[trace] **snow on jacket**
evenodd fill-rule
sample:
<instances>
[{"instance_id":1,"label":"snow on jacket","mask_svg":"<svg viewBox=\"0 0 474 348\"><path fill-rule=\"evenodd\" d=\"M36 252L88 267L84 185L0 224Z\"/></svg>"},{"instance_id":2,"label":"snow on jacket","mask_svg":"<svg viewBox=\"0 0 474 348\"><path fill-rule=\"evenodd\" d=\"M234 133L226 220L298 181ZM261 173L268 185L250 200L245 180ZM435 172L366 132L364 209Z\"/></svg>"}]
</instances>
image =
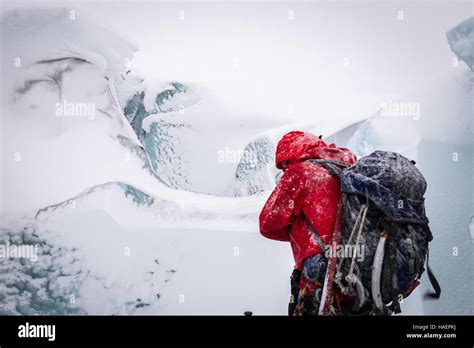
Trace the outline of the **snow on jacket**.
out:
<instances>
[{"instance_id":1,"label":"snow on jacket","mask_svg":"<svg viewBox=\"0 0 474 348\"><path fill-rule=\"evenodd\" d=\"M308 257L322 252L303 218L303 212L326 245L330 245L335 225L338 205L341 199L340 186L339 180L323 167L304 160L311 159L324 159L341 161L351 164L356 163L356 157L348 149L340 148L333 144L328 145L318 137L312 134L299 131L294 131L284 135L277 145L276 156L276 167L285 171L280 181L266 202L259 217L260 231L263 236L274 240L290 242L295 260L296 268L301 269L303 260Z\"/></svg>"}]
</instances>

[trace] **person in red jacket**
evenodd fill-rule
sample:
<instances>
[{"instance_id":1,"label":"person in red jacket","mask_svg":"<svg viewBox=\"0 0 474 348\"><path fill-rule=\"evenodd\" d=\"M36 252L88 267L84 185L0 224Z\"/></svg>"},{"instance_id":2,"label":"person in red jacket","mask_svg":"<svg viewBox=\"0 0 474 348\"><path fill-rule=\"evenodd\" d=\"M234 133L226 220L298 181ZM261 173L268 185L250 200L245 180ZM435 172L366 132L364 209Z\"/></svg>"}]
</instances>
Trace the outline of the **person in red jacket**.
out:
<instances>
[{"instance_id":1,"label":"person in red jacket","mask_svg":"<svg viewBox=\"0 0 474 348\"><path fill-rule=\"evenodd\" d=\"M295 269L292 275L292 299L298 297L298 301L290 301L289 314L293 315L296 307L301 315L311 315L317 312L324 279L327 260L320 245L322 240L325 246L331 244L335 226L338 207L341 197L339 179L323 166L307 160L313 159L328 160L342 162L351 165L356 162L356 157L348 149L340 148L333 144L327 145L321 138L310 133L298 131L292 131L283 136L277 145L276 154L276 167L283 170L284 174L264 206L259 217L260 231L264 237L279 241L290 242L295 263ZM307 222L317 231L320 241L316 239ZM295 287L300 289L295 294ZM296 303L303 303L299 307Z\"/></svg>"}]
</instances>

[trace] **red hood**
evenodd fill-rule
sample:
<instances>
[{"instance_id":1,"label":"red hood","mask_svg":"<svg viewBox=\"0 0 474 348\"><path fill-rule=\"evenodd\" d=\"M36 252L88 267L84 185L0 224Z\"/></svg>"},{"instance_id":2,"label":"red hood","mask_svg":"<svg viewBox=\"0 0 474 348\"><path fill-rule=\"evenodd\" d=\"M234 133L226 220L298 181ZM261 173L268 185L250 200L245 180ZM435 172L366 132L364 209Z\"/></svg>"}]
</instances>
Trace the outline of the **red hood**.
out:
<instances>
[{"instance_id":1,"label":"red hood","mask_svg":"<svg viewBox=\"0 0 474 348\"><path fill-rule=\"evenodd\" d=\"M327 145L323 140L313 134L300 131L293 131L284 135L278 143L276 151L276 168L283 169L283 162L288 161L289 164L308 159L321 159L336 160L352 164L356 162L356 156L347 149L345 148L339 148L334 144Z\"/></svg>"}]
</instances>

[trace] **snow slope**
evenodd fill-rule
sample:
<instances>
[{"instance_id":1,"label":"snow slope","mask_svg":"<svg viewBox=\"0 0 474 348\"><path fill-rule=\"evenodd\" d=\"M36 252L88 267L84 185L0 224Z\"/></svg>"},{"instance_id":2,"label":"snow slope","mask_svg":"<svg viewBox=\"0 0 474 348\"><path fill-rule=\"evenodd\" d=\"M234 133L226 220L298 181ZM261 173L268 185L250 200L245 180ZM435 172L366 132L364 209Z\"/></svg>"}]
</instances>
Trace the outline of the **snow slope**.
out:
<instances>
[{"instance_id":1,"label":"snow slope","mask_svg":"<svg viewBox=\"0 0 474 348\"><path fill-rule=\"evenodd\" d=\"M258 207L241 205L235 205L227 213L217 207L214 212L204 206L200 208L163 200L123 183L114 182L93 187L66 201L39 211L36 223L51 232L43 232L42 236L77 252L82 258L81 273L86 275L77 282L74 293L76 306L87 313L131 314L136 313L166 313L239 314L248 309L269 314L281 312L284 308L288 290L285 286L275 295L255 302L248 299L254 291L268 291L268 284L257 283L263 269L271 267L277 254L287 254L287 244L275 247L255 233ZM285 277L291 260L288 253L288 258L280 258L279 276ZM255 268L253 260L263 254L274 255ZM255 287L251 289L241 279L253 279ZM226 306L215 306L216 296L222 301ZM241 293L243 297L234 298L236 291ZM210 288L214 282L221 285ZM276 282L278 277L270 277Z\"/></svg>"}]
</instances>

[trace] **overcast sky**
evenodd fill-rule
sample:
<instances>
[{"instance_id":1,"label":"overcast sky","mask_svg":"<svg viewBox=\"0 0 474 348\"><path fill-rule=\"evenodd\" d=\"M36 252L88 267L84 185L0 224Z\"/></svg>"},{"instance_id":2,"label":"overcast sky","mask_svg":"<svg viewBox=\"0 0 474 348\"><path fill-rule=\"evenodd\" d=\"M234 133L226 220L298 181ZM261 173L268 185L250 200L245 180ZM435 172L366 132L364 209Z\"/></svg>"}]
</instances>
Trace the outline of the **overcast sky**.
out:
<instances>
[{"instance_id":1,"label":"overcast sky","mask_svg":"<svg viewBox=\"0 0 474 348\"><path fill-rule=\"evenodd\" d=\"M232 2L228 3L206 2L80 2L54 2L50 5L76 9L79 16L92 18L121 35L137 43L140 49L132 62L132 70L150 77L196 83L208 88L229 105L258 112L279 120L300 121L323 117L347 117L357 119L370 115L383 102L409 94L409 90L436 83L438 77L455 73L452 63L454 57L447 43L445 32L473 14L470 2L339 2ZM21 5L28 7L40 5L26 2Z\"/></svg>"}]
</instances>

